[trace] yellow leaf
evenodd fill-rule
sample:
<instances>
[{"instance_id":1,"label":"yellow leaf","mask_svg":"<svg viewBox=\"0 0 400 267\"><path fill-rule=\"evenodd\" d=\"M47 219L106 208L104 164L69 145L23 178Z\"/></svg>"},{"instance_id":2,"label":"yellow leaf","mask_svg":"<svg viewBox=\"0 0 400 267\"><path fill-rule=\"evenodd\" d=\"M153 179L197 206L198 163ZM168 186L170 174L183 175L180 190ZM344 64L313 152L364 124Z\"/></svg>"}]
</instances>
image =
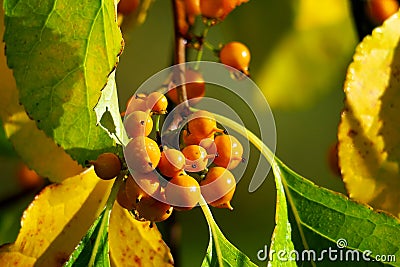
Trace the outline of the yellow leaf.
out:
<instances>
[{"instance_id":1,"label":"yellow leaf","mask_svg":"<svg viewBox=\"0 0 400 267\"><path fill-rule=\"evenodd\" d=\"M338 135L339 141L339 158L343 179L350 197L357 200L371 205L376 208L384 210L400 217L400 175L399 171L400 149L400 50L399 42L400 34L400 13L397 13L362 41L358 47L348 71L344 89L346 94L345 108L342 114Z\"/></svg>"},{"instance_id":2,"label":"yellow leaf","mask_svg":"<svg viewBox=\"0 0 400 267\"><path fill-rule=\"evenodd\" d=\"M173 260L168 247L167 247L155 225L151 229L149 226L149 222L140 222L132 218L128 211L116 203L113 208L110 219L109 237L110 247L110 255L112 263L112 266L119 266L123 267L134 266L173 266Z\"/></svg>"},{"instance_id":3,"label":"yellow leaf","mask_svg":"<svg viewBox=\"0 0 400 267\"><path fill-rule=\"evenodd\" d=\"M0 52L0 79L1 83L0 90L0 118L3 122L3 126L7 136L12 143L16 151L27 165L34 170L40 175L48 178L54 182L59 182L66 178L80 173L83 169L74 161L70 157L62 148L57 146L52 139L46 136L44 132L38 129L35 122L28 117L23 107L19 103L19 96L15 81L11 70L7 68L6 59L3 52ZM4 31L3 18L4 14L3 10L0 10L0 36L3 36ZM0 46L0 51L4 51L4 42Z\"/></svg>"},{"instance_id":4,"label":"yellow leaf","mask_svg":"<svg viewBox=\"0 0 400 267\"><path fill-rule=\"evenodd\" d=\"M9 263L15 261L21 262L17 266L31 266L34 264L38 266L61 266L67 259L86 232L104 207L107 198L113 181L104 181L98 178L95 174L92 168L76 176L66 179L60 184L53 184L45 188L35 199L24 213L21 223L22 227L15 242L0 248L0 266L4 266Z\"/></svg>"}]
</instances>

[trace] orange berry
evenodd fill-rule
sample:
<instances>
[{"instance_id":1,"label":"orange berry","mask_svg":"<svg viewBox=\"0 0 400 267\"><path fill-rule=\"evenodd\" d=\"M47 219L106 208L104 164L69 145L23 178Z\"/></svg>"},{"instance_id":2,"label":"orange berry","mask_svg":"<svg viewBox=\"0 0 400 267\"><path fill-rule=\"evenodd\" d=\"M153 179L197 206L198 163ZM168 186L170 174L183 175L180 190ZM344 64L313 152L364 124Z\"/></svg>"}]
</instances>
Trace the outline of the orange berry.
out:
<instances>
[{"instance_id":1,"label":"orange berry","mask_svg":"<svg viewBox=\"0 0 400 267\"><path fill-rule=\"evenodd\" d=\"M189 116L188 127L189 132L194 135L201 140L202 139L210 137L210 136L216 132L223 132L223 130L218 129L216 123L216 121L214 117L210 112L204 110L200 110L193 113Z\"/></svg>"},{"instance_id":2,"label":"orange berry","mask_svg":"<svg viewBox=\"0 0 400 267\"><path fill-rule=\"evenodd\" d=\"M136 11L140 1L138 0L120 0L118 4L117 9L118 13L125 15L128 15Z\"/></svg>"},{"instance_id":3,"label":"orange berry","mask_svg":"<svg viewBox=\"0 0 400 267\"><path fill-rule=\"evenodd\" d=\"M156 91L151 93L147 96L146 105L147 108L151 110L155 113L161 114L166 113L167 108L168 104L167 98L161 93Z\"/></svg>"},{"instance_id":4,"label":"orange berry","mask_svg":"<svg viewBox=\"0 0 400 267\"><path fill-rule=\"evenodd\" d=\"M249 69L250 58L251 58L249 49L243 44L239 42L231 42L226 44L222 47L222 48L219 55L221 63L233 67L247 75L249 74L248 68Z\"/></svg>"},{"instance_id":5,"label":"orange berry","mask_svg":"<svg viewBox=\"0 0 400 267\"><path fill-rule=\"evenodd\" d=\"M128 210L132 210L134 208L135 202L128 199L126 192L126 179L121 185L117 194L117 201L120 206Z\"/></svg>"},{"instance_id":6,"label":"orange berry","mask_svg":"<svg viewBox=\"0 0 400 267\"><path fill-rule=\"evenodd\" d=\"M172 177L176 175L184 169L185 163L185 157L181 151L174 149L165 149L161 154L160 162L159 162L158 166L157 166L161 173L166 176L168 177Z\"/></svg>"},{"instance_id":7,"label":"orange berry","mask_svg":"<svg viewBox=\"0 0 400 267\"><path fill-rule=\"evenodd\" d=\"M146 174L135 174L135 179L131 175L127 177L126 184L126 193L127 197L130 202L134 203L134 209L137 205L142 199L157 197L161 189L160 181L157 176L154 172L151 172Z\"/></svg>"},{"instance_id":8,"label":"orange berry","mask_svg":"<svg viewBox=\"0 0 400 267\"><path fill-rule=\"evenodd\" d=\"M94 165L94 170L97 176L102 179L105 180L109 180L114 178L120 173L122 166L122 164L118 156L112 153L104 153L99 155L97 159L94 161L89 161L90 164Z\"/></svg>"},{"instance_id":9,"label":"orange berry","mask_svg":"<svg viewBox=\"0 0 400 267\"><path fill-rule=\"evenodd\" d=\"M200 0L200 9L201 13L204 17L222 20L234 9L238 6L248 1L249 0Z\"/></svg>"},{"instance_id":10,"label":"orange berry","mask_svg":"<svg viewBox=\"0 0 400 267\"><path fill-rule=\"evenodd\" d=\"M204 170L207 166L208 161L207 154L206 150L202 147L198 145L190 145L185 147L182 151L183 154L186 160L185 171L194 172L198 172Z\"/></svg>"},{"instance_id":11,"label":"orange berry","mask_svg":"<svg viewBox=\"0 0 400 267\"><path fill-rule=\"evenodd\" d=\"M147 137L142 136L138 136L137 138L131 139L126 147L125 146L124 153L125 159L128 167L134 170L135 172L146 173L153 171L157 166L159 162L161 154L159 147L155 141Z\"/></svg>"},{"instance_id":12,"label":"orange berry","mask_svg":"<svg viewBox=\"0 0 400 267\"><path fill-rule=\"evenodd\" d=\"M18 179L19 184L25 189L32 189L39 188L45 184L43 177L39 176L35 171L30 169L27 165L23 164L21 164L18 169L17 177Z\"/></svg>"},{"instance_id":13,"label":"orange berry","mask_svg":"<svg viewBox=\"0 0 400 267\"><path fill-rule=\"evenodd\" d=\"M222 167L212 167L208 172L204 180L200 181L201 188L201 192L206 201L213 207L222 208L227 208L231 210L233 209L230 203L235 191L236 187L236 182L234 177L230 171Z\"/></svg>"},{"instance_id":14,"label":"orange berry","mask_svg":"<svg viewBox=\"0 0 400 267\"><path fill-rule=\"evenodd\" d=\"M188 100L196 98L199 98L191 101L192 104L196 104L205 94L205 83L203 77L200 73L190 69L189 69L185 71L186 81L192 81L185 84L187 97ZM179 104L178 96L176 87L167 92L167 95L171 101L175 103L175 104Z\"/></svg>"},{"instance_id":15,"label":"orange berry","mask_svg":"<svg viewBox=\"0 0 400 267\"><path fill-rule=\"evenodd\" d=\"M195 20L195 17L200 14L200 0L184 0L185 4L186 15L190 24L194 24Z\"/></svg>"},{"instance_id":16,"label":"orange berry","mask_svg":"<svg viewBox=\"0 0 400 267\"><path fill-rule=\"evenodd\" d=\"M147 220L153 222L160 222L165 220L171 216L173 209L169 204L161 202L156 199L152 198L147 198L140 201L137 206L136 209L139 218Z\"/></svg>"},{"instance_id":17,"label":"orange berry","mask_svg":"<svg viewBox=\"0 0 400 267\"><path fill-rule=\"evenodd\" d=\"M214 138L214 133L213 133L209 136L205 138L199 138L193 134L188 133L188 131L187 130L183 130L181 134L182 136L183 143L187 146L190 145L201 145L199 144L203 141L201 140L210 140L212 141ZM205 142L207 141L204 141Z\"/></svg>"},{"instance_id":18,"label":"orange berry","mask_svg":"<svg viewBox=\"0 0 400 267\"><path fill-rule=\"evenodd\" d=\"M124 123L125 129L127 133L130 138L134 138L140 136L147 136L151 133L153 126L153 121L151 117L148 113L141 111L135 111L131 113L124 119Z\"/></svg>"},{"instance_id":19,"label":"orange berry","mask_svg":"<svg viewBox=\"0 0 400 267\"><path fill-rule=\"evenodd\" d=\"M397 0L370 0L368 1L367 2L367 12L372 20L377 24L379 25L381 24L388 18L399 10L399 4Z\"/></svg>"},{"instance_id":20,"label":"orange berry","mask_svg":"<svg viewBox=\"0 0 400 267\"><path fill-rule=\"evenodd\" d=\"M223 134L216 137L214 142L216 146L217 154L213 162L217 165L228 169L232 169L238 166L238 165L242 160L243 152L243 148L241 144L234 136L228 135Z\"/></svg>"},{"instance_id":21,"label":"orange berry","mask_svg":"<svg viewBox=\"0 0 400 267\"><path fill-rule=\"evenodd\" d=\"M148 111L146 104L145 98L146 97L142 98L136 95L133 95L128 101L126 107L125 116L126 116L135 111Z\"/></svg>"},{"instance_id":22,"label":"orange berry","mask_svg":"<svg viewBox=\"0 0 400 267\"><path fill-rule=\"evenodd\" d=\"M185 210L189 210L196 206L200 199L200 187L197 181L192 177L186 174L182 173L176 176L175 176L170 180L165 188L165 193L166 201L177 210L180 211Z\"/></svg>"}]
</instances>

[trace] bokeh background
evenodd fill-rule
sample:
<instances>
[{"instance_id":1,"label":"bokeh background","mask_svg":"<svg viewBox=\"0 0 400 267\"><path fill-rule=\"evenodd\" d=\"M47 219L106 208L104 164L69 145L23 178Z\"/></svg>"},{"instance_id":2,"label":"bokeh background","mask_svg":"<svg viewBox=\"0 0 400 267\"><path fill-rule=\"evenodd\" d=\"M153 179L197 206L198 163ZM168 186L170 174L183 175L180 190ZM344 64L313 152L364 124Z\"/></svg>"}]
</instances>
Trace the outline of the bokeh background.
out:
<instances>
[{"instance_id":1,"label":"bokeh background","mask_svg":"<svg viewBox=\"0 0 400 267\"><path fill-rule=\"evenodd\" d=\"M343 85L348 65L351 61L357 41L348 0L283 0L279 1L259 0L251 0L232 12L223 23L212 28L209 33L209 41L216 46L234 40L244 42L251 49L252 59L250 67L251 76L263 91L272 109L275 119L277 134L277 154L289 167L318 184L336 191L345 192L343 182L329 169L328 158L328 150L336 141L336 134L344 99ZM121 107L124 107L127 100L142 83L153 74L172 64L173 38L172 9L169 1L159 0L154 2L146 20L143 25L125 31L126 46L117 71L117 81ZM248 187L253 168L258 156L253 150L248 169L238 185L233 201L234 211L212 209L216 220L226 237L256 263L262 265L266 264L257 260L257 251L269 244L274 225L275 189L273 178L270 174L261 187L254 193L248 193ZM16 174L20 165L19 159L6 139L0 126L0 244L12 242L18 233L20 217L23 211L34 197L35 189L27 190L19 181ZM209 237L208 227L200 209L196 208L188 212L176 212L176 221L180 228L181 237L178 261L184 266L199 266L204 256ZM211 53L205 53L204 59L215 61L219 60ZM218 91L207 90L207 96L218 95ZM159 228L165 233L167 227L166 223L160 223ZM248 128L256 128L251 122ZM233 106L238 103L232 102L228 103Z\"/></svg>"}]
</instances>

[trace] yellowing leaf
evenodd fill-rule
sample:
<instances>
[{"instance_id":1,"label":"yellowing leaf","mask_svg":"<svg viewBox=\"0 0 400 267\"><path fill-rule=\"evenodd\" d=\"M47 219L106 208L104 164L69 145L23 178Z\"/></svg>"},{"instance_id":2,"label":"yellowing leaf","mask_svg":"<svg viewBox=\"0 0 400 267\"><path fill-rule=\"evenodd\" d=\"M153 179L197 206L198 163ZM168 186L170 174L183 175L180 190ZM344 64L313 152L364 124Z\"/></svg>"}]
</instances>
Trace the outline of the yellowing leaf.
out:
<instances>
[{"instance_id":1,"label":"yellowing leaf","mask_svg":"<svg viewBox=\"0 0 400 267\"><path fill-rule=\"evenodd\" d=\"M173 260L168 247L167 247L155 225L151 229L149 226L149 222L140 222L132 218L128 211L116 203L111 212L109 233L110 253L112 266L119 266L123 267L130 266L173 266Z\"/></svg>"},{"instance_id":2,"label":"yellowing leaf","mask_svg":"<svg viewBox=\"0 0 400 267\"><path fill-rule=\"evenodd\" d=\"M3 126L8 137L12 143L16 151L22 159L27 163L29 167L33 169L42 176L47 177L52 181L57 182L61 181L66 178L80 173L82 169L62 148L57 146L54 141L45 135L46 134L37 128L35 122L30 119L25 112L24 108L19 103L19 99L18 92L14 78L11 70L9 70L6 64L6 59L2 51L0 54L0 79L1 83L0 90L0 118L3 122ZM4 30L3 19L3 10L0 13L0 36L3 36ZM0 50L4 51L4 43L1 43Z\"/></svg>"},{"instance_id":3,"label":"yellowing leaf","mask_svg":"<svg viewBox=\"0 0 400 267\"><path fill-rule=\"evenodd\" d=\"M399 217L400 213L400 175L399 171L400 145L400 52L399 40L400 36L400 18L398 13L392 17L381 27L375 29L371 36L367 36L357 48L353 61L348 70L345 86L346 99L345 108L342 116L338 134L339 142L339 160L345 184L351 198L370 204L376 208L388 211Z\"/></svg>"},{"instance_id":4,"label":"yellowing leaf","mask_svg":"<svg viewBox=\"0 0 400 267\"><path fill-rule=\"evenodd\" d=\"M47 187L38 195L25 212L21 223L22 227L16 240L13 244L6 245L0 248L0 266L3 266L14 261L22 261L18 266L31 266L34 264L38 266L60 266L66 261L87 230L103 209L111 188L112 181L104 181L99 179L95 174L92 168L83 173L65 180L60 184L54 184Z\"/></svg>"}]
</instances>

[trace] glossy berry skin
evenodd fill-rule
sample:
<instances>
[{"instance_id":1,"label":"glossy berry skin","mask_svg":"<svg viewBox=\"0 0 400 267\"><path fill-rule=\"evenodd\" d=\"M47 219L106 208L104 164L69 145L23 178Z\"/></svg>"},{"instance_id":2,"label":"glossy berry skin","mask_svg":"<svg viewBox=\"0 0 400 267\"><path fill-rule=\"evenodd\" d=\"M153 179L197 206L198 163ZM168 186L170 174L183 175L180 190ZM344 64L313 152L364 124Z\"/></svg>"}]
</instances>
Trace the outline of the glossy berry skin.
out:
<instances>
[{"instance_id":1,"label":"glossy berry skin","mask_svg":"<svg viewBox=\"0 0 400 267\"><path fill-rule=\"evenodd\" d=\"M190 115L188 119L188 131L199 139L209 138L210 136L216 132L223 132L223 131L217 128L216 121L214 117L210 112L203 110L199 110Z\"/></svg>"},{"instance_id":2,"label":"glossy berry skin","mask_svg":"<svg viewBox=\"0 0 400 267\"><path fill-rule=\"evenodd\" d=\"M124 181L121 185L117 194L117 198L116 199L119 205L124 208L128 210L132 210L133 209L135 204L135 199L133 202L130 198L129 200L126 193L126 181Z\"/></svg>"},{"instance_id":3,"label":"glossy berry skin","mask_svg":"<svg viewBox=\"0 0 400 267\"><path fill-rule=\"evenodd\" d=\"M201 196L200 193L200 187L197 181L192 177L186 174L181 173L170 180L165 188L165 193L166 201L178 211L189 210L196 206L199 201Z\"/></svg>"},{"instance_id":4,"label":"glossy berry skin","mask_svg":"<svg viewBox=\"0 0 400 267\"><path fill-rule=\"evenodd\" d=\"M149 172L151 173L135 175L135 178L129 176L126 181L126 190L125 188L127 198L129 202L133 203L133 207L136 208L137 204L144 199L149 198L157 197L161 188L159 180L156 174Z\"/></svg>"},{"instance_id":5,"label":"glossy berry skin","mask_svg":"<svg viewBox=\"0 0 400 267\"><path fill-rule=\"evenodd\" d=\"M186 70L185 75L187 83L185 84L186 88L187 98L190 102L193 105L197 103L205 94L205 84L203 76L200 73L190 69ZM178 96L176 87L172 89L167 92L168 99L169 98L173 103L178 104L179 104Z\"/></svg>"},{"instance_id":6,"label":"glossy berry skin","mask_svg":"<svg viewBox=\"0 0 400 267\"><path fill-rule=\"evenodd\" d=\"M184 167L185 171L192 172L198 172L204 170L207 166L208 161L207 154L206 150L202 147L198 145L190 145L183 148L182 152L186 160L185 169Z\"/></svg>"},{"instance_id":7,"label":"glossy berry skin","mask_svg":"<svg viewBox=\"0 0 400 267\"><path fill-rule=\"evenodd\" d=\"M142 98L136 95L133 95L128 101L126 107L125 116L126 116L135 111L141 111L146 112L150 110L148 108L147 110L146 101L146 97Z\"/></svg>"},{"instance_id":8,"label":"glossy berry skin","mask_svg":"<svg viewBox=\"0 0 400 267\"><path fill-rule=\"evenodd\" d=\"M136 207L136 210L140 219L144 219L153 222L159 222L163 221L167 219L171 216L173 209L169 204L161 202L156 199L152 198L146 198L139 202Z\"/></svg>"},{"instance_id":9,"label":"glossy berry skin","mask_svg":"<svg viewBox=\"0 0 400 267\"><path fill-rule=\"evenodd\" d=\"M159 162L161 154L159 147L155 141L147 137L140 136L130 140L127 146L125 147L124 152L125 159L128 167L134 171L142 173L147 173L153 171L157 166Z\"/></svg>"},{"instance_id":10,"label":"glossy berry skin","mask_svg":"<svg viewBox=\"0 0 400 267\"><path fill-rule=\"evenodd\" d=\"M243 43L237 42L231 42L226 44L222 47L222 48L219 55L221 63L237 69L247 75L249 74L249 70L248 72L250 60L251 58L249 49Z\"/></svg>"},{"instance_id":11,"label":"glossy berry skin","mask_svg":"<svg viewBox=\"0 0 400 267\"><path fill-rule=\"evenodd\" d=\"M134 111L127 116L125 117L124 122L125 129L127 133L128 137L133 138L140 136L147 136L151 133L153 126L153 121L151 117L148 113L141 111Z\"/></svg>"},{"instance_id":12,"label":"glossy berry skin","mask_svg":"<svg viewBox=\"0 0 400 267\"><path fill-rule=\"evenodd\" d=\"M230 171L222 167L212 167L208 172L204 180L200 181L201 188L201 192L206 201L213 207L222 208L227 208L231 210L233 209L230 203L235 191L236 187L236 182L234 177Z\"/></svg>"},{"instance_id":13,"label":"glossy berry skin","mask_svg":"<svg viewBox=\"0 0 400 267\"><path fill-rule=\"evenodd\" d=\"M213 133L209 136L205 138L199 138L193 134L191 134L186 130L184 129L182 132L182 138L183 142L186 146L191 145L200 145L201 141L205 139L213 141L214 139L214 133ZM205 140L204 142L206 142Z\"/></svg>"},{"instance_id":14,"label":"glossy berry skin","mask_svg":"<svg viewBox=\"0 0 400 267\"><path fill-rule=\"evenodd\" d=\"M159 161L158 167L159 171L164 175L168 177L172 177L178 174L184 169L185 165L185 157L181 151L174 149L165 149L161 154L160 163Z\"/></svg>"},{"instance_id":15,"label":"glossy berry skin","mask_svg":"<svg viewBox=\"0 0 400 267\"><path fill-rule=\"evenodd\" d=\"M94 165L94 170L97 176L102 179L105 180L109 180L114 178L120 173L122 166L121 162L118 156L112 153L103 153L98 156L98 158L94 161L89 161L89 163Z\"/></svg>"},{"instance_id":16,"label":"glossy berry skin","mask_svg":"<svg viewBox=\"0 0 400 267\"><path fill-rule=\"evenodd\" d=\"M167 98L161 93L159 92L152 92L147 96L146 103L146 107L152 111L153 112L158 114L162 114L166 113L167 108L168 104Z\"/></svg>"},{"instance_id":17,"label":"glossy berry skin","mask_svg":"<svg viewBox=\"0 0 400 267\"><path fill-rule=\"evenodd\" d=\"M399 3L395 0L371 0L367 1L367 13L372 21L378 25L382 24L384 21L399 10Z\"/></svg>"},{"instance_id":18,"label":"glossy berry skin","mask_svg":"<svg viewBox=\"0 0 400 267\"><path fill-rule=\"evenodd\" d=\"M243 3L249 1L247 0L200 0L200 10L202 15L207 18L223 20L229 13L239 5Z\"/></svg>"},{"instance_id":19,"label":"glossy berry skin","mask_svg":"<svg viewBox=\"0 0 400 267\"><path fill-rule=\"evenodd\" d=\"M217 154L213 162L217 165L228 169L232 169L237 167L242 160L243 152L243 148L241 144L235 137L231 135L226 135L225 134L216 136L214 142L216 146Z\"/></svg>"},{"instance_id":20,"label":"glossy berry skin","mask_svg":"<svg viewBox=\"0 0 400 267\"><path fill-rule=\"evenodd\" d=\"M127 15L131 14L136 11L140 1L138 0L120 0L118 4L117 9L118 13L125 15Z\"/></svg>"},{"instance_id":21,"label":"glossy berry skin","mask_svg":"<svg viewBox=\"0 0 400 267\"><path fill-rule=\"evenodd\" d=\"M187 19L190 25L193 25L195 21L196 16L200 14L200 0L184 0L185 4L185 8L186 14Z\"/></svg>"}]
</instances>

